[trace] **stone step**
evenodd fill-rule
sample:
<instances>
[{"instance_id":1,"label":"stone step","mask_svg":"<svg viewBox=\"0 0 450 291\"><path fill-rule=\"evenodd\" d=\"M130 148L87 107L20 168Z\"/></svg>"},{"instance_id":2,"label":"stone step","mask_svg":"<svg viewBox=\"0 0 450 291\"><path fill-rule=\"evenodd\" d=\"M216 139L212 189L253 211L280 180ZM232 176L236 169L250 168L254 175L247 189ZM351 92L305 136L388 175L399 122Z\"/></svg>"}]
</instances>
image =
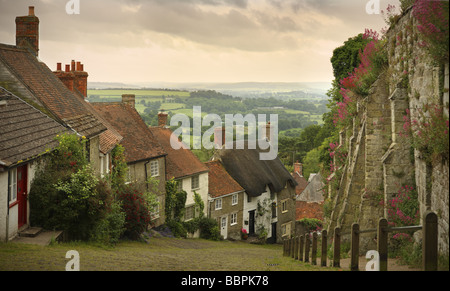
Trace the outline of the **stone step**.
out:
<instances>
[{"instance_id":1,"label":"stone step","mask_svg":"<svg viewBox=\"0 0 450 291\"><path fill-rule=\"evenodd\" d=\"M29 227L19 232L19 236L22 237L35 237L40 233L41 233L43 229L39 227Z\"/></svg>"}]
</instances>

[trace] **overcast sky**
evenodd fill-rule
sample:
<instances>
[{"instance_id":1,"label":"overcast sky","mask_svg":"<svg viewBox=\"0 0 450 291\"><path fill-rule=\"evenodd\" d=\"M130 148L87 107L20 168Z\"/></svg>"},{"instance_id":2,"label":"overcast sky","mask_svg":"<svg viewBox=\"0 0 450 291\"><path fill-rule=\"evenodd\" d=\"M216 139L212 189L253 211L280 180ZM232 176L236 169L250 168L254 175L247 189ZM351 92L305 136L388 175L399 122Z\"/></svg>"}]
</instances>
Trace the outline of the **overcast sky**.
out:
<instances>
[{"instance_id":1,"label":"overcast sky","mask_svg":"<svg viewBox=\"0 0 450 291\"><path fill-rule=\"evenodd\" d=\"M369 28L379 31L386 26L381 14L366 14L366 5L370 0L80 0L80 15L70 15L66 13L67 0L0 0L0 43L15 44L15 16L28 15L28 6L35 6L35 12L40 20L40 45L39 58L55 71L57 61L67 65L73 59L82 62L91 82L244 82L248 81L271 82L330 82L333 78L330 60L333 49L343 44L345 40ZM397 0L379 0L381 9L385 9L388 4L399 5Z\"/></svg>"}]
</instances>

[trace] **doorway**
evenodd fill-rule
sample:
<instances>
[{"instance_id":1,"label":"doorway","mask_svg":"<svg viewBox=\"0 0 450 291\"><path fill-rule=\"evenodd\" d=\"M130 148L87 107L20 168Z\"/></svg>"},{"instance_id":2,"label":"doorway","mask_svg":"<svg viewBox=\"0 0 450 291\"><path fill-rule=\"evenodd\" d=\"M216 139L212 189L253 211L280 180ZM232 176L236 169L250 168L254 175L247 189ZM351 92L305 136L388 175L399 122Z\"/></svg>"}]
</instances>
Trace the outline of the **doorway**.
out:
<instances>
[{"instance_id":1,"label":"doorway","mask_svg":"<svg viewBox=\"0 0 450 291\"><path fill-rule=\"evenodd\" d=\"M27 186L27 165L23 165L25 166L18 167L17 170L17 190L18 212L18 228L22 227L23 225L27 223L27 193L28 195Z\"/></svg>"},{"instance_id":2,"label":"doorway","mask_svg":"<svg viewBox=\"0 0 450 291\"><path fill-rule=\"evenodd\" d=\"M255 232L255 210L251 210L253 211L249 211L249 235L253 235Z\"/></svg>"}]
</instances>

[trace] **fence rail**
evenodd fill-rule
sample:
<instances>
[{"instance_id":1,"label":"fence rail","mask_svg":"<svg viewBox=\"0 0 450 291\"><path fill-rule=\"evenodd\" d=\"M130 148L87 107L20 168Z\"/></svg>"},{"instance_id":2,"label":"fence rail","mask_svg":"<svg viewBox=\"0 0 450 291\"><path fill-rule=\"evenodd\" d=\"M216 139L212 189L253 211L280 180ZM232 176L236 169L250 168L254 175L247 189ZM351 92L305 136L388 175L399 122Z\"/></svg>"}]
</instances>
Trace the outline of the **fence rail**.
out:
<instances>
[{"instance_id":1,"label":"fence rail","mask_svg":"<svg viewBox=\"0 0 450 291\"><path fill-rule=\"evenodd\" d=\"M358 223L352 224L350 231L342 234L340 226L334 229L333 246L333 258L331 264L334 267L340 267L341 236L351 233L351 245L350 270L355 271L359 270L359 256L360 234L377 232L377 251L379 255L379 271L387 271L388 261L388 233L400 231L414 231L423 230L422 251L422 268L426 271L433 271L437 270L438 260L438 233L437 216L434 212L428 211L423 217L422 225L398 227L388 227L388 221L384 218L380 218L378 224L378 228L373 228L360 230ZM283 255L292 257L293 259L305 262L310 262L310 249L311 251L311 264L317 265L317 245L318 237L316 231L312 234L306 234L283 241ZM320 265L324 267L327 266L328 233L324 229L321 234L321 256Z\"/></svg>"}]
</instances>

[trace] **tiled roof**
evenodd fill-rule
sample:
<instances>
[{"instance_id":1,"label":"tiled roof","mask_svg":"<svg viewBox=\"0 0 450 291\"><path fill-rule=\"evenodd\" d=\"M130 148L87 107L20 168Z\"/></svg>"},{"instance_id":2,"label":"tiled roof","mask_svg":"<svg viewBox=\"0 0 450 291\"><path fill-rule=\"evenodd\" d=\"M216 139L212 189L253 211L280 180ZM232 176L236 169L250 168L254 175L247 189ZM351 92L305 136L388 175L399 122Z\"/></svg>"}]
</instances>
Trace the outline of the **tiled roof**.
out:
<instances>
[{"instance_id":1,"label":"tiled roof","mask_svg":"<svg viewBox=\"0 0 450 291\"><path fill-rule=\"evenodd\" d=\"M35 157L59 145L55 139L55 135L70 131L38 110L4 89L0 86L0 161L7 166L10 166Z\"/></svg>"},{"instance_id":2,"label":"tiled roof","mask_svg":"<svg viewBox=\"0 0 450 291\"><path fill-rule=\"evenodd\" d=\"M176 179L193 175L203 173L209 171L208 167L204 164L180 141L174 136L172 136L172 132L170 129L161 127L150 127L150 130L160 143L168 155L166 159L166 167L167 179L176 178ZM171 139L173 139L173 142L179 144L181 148L178 150L173 149L171 145Z\"/></svg>"},{"instance_id":3,"label":"tiled roof","mask_svg":"<svg viewBox=\"0 0 450 291\"><path fill-rule=\"evenodd\" d=\"M125 149L125 155L127 163L133 163L159 157L167 155L163 148L154 136L136 110L130 106L120 102L98 102L96 103L90 103L93 107L123 138L121 142Z\"/></svg>"},{"instance_id":4,"label":"tiled roof","mask_svg":"<svg viewBox=\"0 0 450 291\"><path fill-rule=\"evenodd\" d=\"M100 134L107 129L90 111L88 107L89 105L78 97L65 86L44 63L41 62L25 49L23 49L13 46L0 44L0 67L2 67L2 82L12 83L16 87L20 87L20 91L26 91L30 92L29 97L35 98L34 101L41 105L55 117L60 121L64 121L72 128L80 134L89 138Z\"/></svg>"},{"instance_id":5,"label":"tiled roof","mask_svg":"<svg viewBox=\"0 0 450 291\"><path fill-rule=\"evenodd\" d=\"M302 176L297 172L293 172L295 173L291 173L292 176L297 183L297 185L295 189L296 193L296 195L300 195L304 190L307 186L308 185L308 181Z\"/></svg>"},{"instance_id":6,"label":"tiled roof","mask_svg":"<svg viewBox=\"0 0 450 291\"><path fill-rule=\"evenodd\" d=\"M209 168L209 193L213 198L222 196L233 193L244 191L244 189L227 173L225 169L222 165L220 161L211 161L204 164Z\"/></svg>"},{"instance_id":7,"label":"tiled roof","mask_svg":"<svg viewBox=\"0 0 450 291\"><path fill-rule=\"evenodd\" d=\"M323 207L323 203L312 202L300 201L296 201L296 220L299 220L305 218L313 218L321 220L323 220L324 216Z\"/></svg>"}]
</instances>

